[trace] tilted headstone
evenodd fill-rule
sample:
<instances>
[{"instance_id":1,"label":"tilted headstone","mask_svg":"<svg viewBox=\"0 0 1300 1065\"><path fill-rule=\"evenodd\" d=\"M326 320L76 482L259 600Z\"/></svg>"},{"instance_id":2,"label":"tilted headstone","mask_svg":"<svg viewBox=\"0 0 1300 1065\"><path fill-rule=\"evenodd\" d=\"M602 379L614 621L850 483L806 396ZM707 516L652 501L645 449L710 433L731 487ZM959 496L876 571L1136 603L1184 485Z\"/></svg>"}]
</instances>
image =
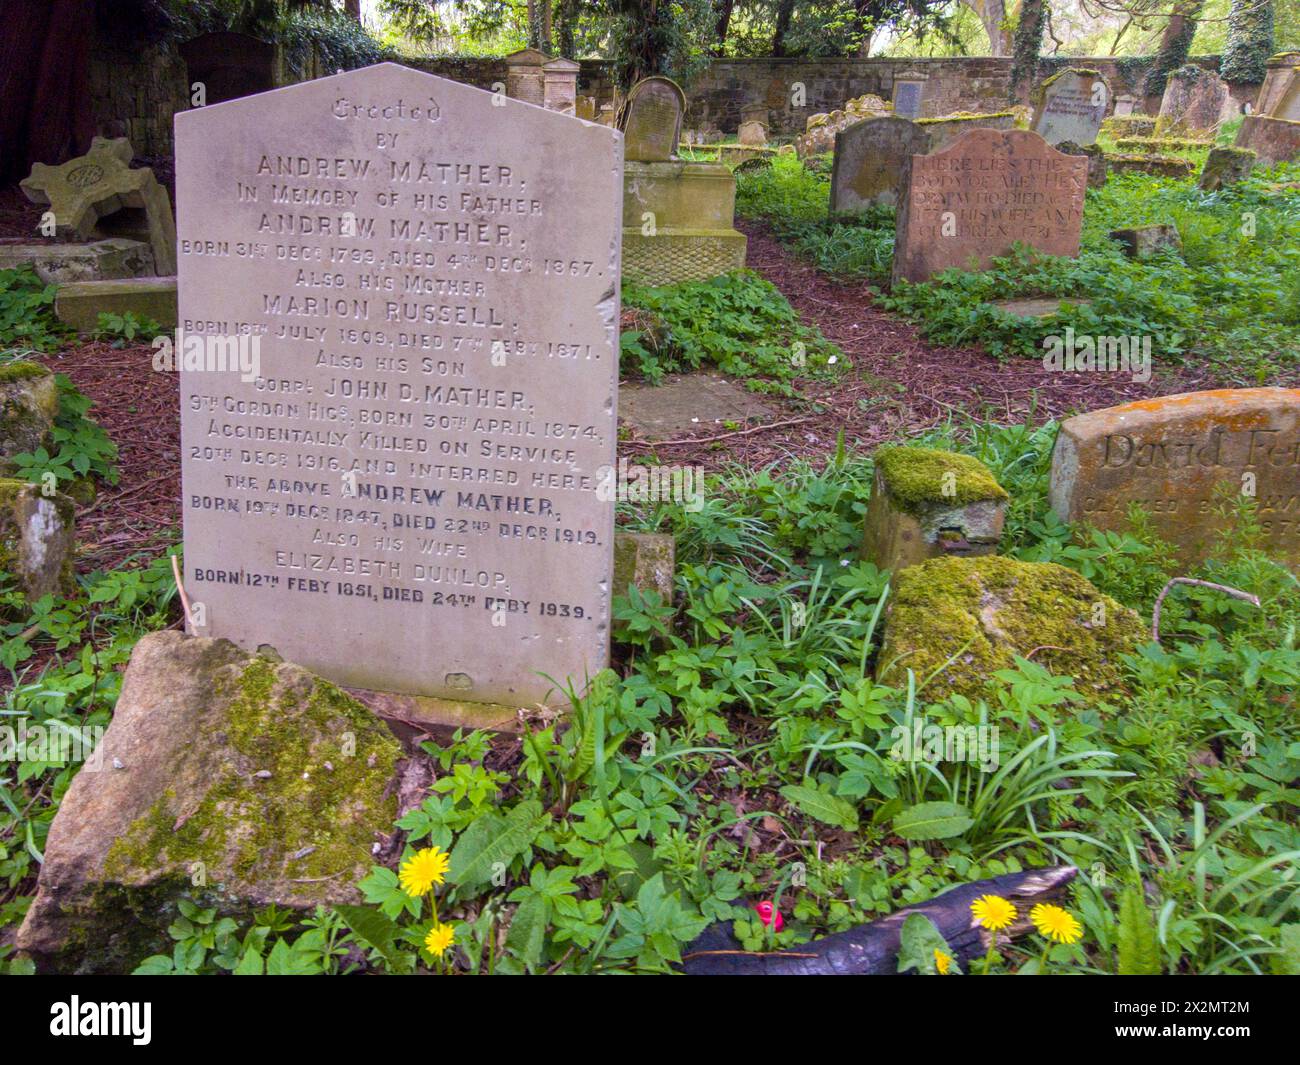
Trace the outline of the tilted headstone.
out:
<instances>
[{"instance_id":1,"label":"tilted headstone","mask_svg":"<svg viewBox=\"0 0 1300 1065\"><path fill-rule=\"evenodd\" d=\"M912 155L928 152L929 136L924 127L904 118L890 116L858 122L836 134L830 205L832 213L860 212L872 205L895 206L905 165Z\"/></svg>"},{"instance_id":2,"label":"tilted headstone","mask_svg":"<svg viewBox=\"0 0 1300 1065\"><path fill-rule=\"evenodd\" d=\"M641 80L631 89L625 106L622 127L625 141L623 158L634 161L662 161L672 158L679 143L686 101L683 90L669 78L656 76Z\"/></svg>"},{"instance_id":3,"label":"tilted headstone","mask_svg":"<svg viewBox=\"0 0 1300 1065\"><path fill-rule=\"evenodd\" d=\"M1300 121L1300 65L1292 71L1291 76L1273 110L1270 117L1292 121Z\"/></svg>"},{"instance_id":4,"label":"tilted headstone","mask_svg":"<svg viewBox=\"0 0 1300 1065\"><path fill-rule=\"evenodd\" d=\"M892 101L894 114L900 117L914 119L922 115L923 100L924 92L928 79L917 77L903 77L894 80Z\"/></svg>"},{"instance_id":5,"label":"tilted headstone","mask_svg":"<svg viewBox=\"0 0 1300 1065\"><path fill-rule=\"evenodd\" d=\"M580 686L607 663L614 494L606 478L615 456L621 191L620 139L613 131L387 62L176 116L177 188L181 219L179 280L185 570L192 630L254 648L263 644L333 681L357 688L517 707L557 697L548 676Z\"/></svg>"},{"instance_id":6,"label":"tilted headstone","mask_svg":"<svg viewBox=\"0 0 1300 1065\"><path fill-rule=\"evenodd\" d=\"M1187 64L1169 75L1160 106L1156 127L1156 136L1167 136L1178 133L1188 134L1215 129L1231 112L1231 99L1229 87L1225 81L1212 72L1193 64Z\"/></svg>"},{"instance_id":7,"label":"tilted headstone","mask_svg":"<svg viewBox=\"0 0 1300 1065\"><path fill-rule=\"evenodd\" d=\"M1150 517L1155 534L1174 545L1185 562L1207 558L1217 533L1231 525L1223 511L1240 495L1253 499L1264 534L1264 550L1273 558L1300 565L1300 389L1260 388L1189 393L1136 402L1080 415L1063 421L1053 455L1049 499L1054 512L1065 521L1086 523L1107 530L1125 530L1131 505L1139 504Z\"/></svg>"},{"instance_id":8,"label":"tilted headstone","mask_svg":"<svg viewBox=\"0 0 1300 1065\"><path fill-rule=\"evenodd\" d=\"M1034 93L1034 111L1030 128L1051 144L1069 141L1081 146L1094 143L1107 110L1111 92L1106 81L1097 71L1068 68L1045 80Z\"/></svg>"},{"instance_id":9,"label":"tilted headstone","mask_svg":"<svg viewBox=\"0 0 1300 1065\"><path fill-rule=\"evenodd\" d=\"M36 163L19 187L33 203L49 205L54 217L56 236L63 240L87 240L92 238L136 235L134 226L129 232L117 225L125 207L142 213L145 229L159 275L176 273L176 231L168 193L149 168L130 169L133 151L126 138L108 139L95 137L88 153L56 166Z\"/></svg>"},{"instance_id":10,"label":"tilted headstone","mask_svg":"<svg viewBox=\"0 0 1300 1065\"><path fill-rule=\"evenodd\" d=\"M1073 257L1078 251L1089 160L1059 152L1030 131L974 129L943 150L908 160L897 212L893 278L920 282L949 267L985 269L993 258L1006 255L1016 241L1050 255Z\"/></svg>"}]
</instances>

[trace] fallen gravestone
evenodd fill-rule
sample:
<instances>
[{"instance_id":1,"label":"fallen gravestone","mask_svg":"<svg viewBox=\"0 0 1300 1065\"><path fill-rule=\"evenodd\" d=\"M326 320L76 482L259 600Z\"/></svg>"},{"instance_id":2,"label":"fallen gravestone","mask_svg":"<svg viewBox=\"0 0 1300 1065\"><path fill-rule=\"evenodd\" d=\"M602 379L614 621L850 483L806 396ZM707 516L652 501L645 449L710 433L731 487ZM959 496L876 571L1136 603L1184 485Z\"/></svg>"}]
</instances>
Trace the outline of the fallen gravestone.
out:
<instances>
[{"instance_id":1,"label":"fallen gravestone","mask_svg":"<svg viewBox=\"0 0 1300 1065\"><path fill-rule=\"evenodd\" d=\"M994 257L1007 255L1014 243L1023 243L1047 255L1071 257L1078 253L1088 160L1056 151L1034 132L974 129L944 150L909 159L897 213L893 280L922 281L949 267L985 269Z\"/></svg>"},{"instance_id":2,"label":"fallen gravestone","mask_svg":"<svg viewBox=\"0 0 1300 1065\"><path fill-rule=\"evenodd\" d=\"M41 280L48 284L64 284L73 282L151 276L157 273L151 248L148 243L124 238L110 238L86 243L62 243L38 244L0 243L0 270L29 264Z\"/></svg>"},{"instance_id":3,"label":"fallen gravestone","mask_svg":"<svg viewBox=\"0 0 1300 1065\"><path fill-rule=\"evenodd\" d=\"M831 185L830 209L832 213L860 212L874 205L895 206L904 168L910 156L928 152L929 137L924 128L905 118L887 116L859 122L839 131L836 136Z\"/></svg>"},{"instance_id":4,"label":"fallen gravestone","mask_svg":"<svg viewBox=\"0 0 1300 1065\"><path fill-rule=\"evenodd\" d=\"M1129 509L1136 504L1148 513L1155 532L1174 546L1183 562L1193 562L1207 558L1219 534L1232 526L1224 511L1236 496L1253 499L1264 534L1264 548L1270 556L1293 565L1300 563L1300 389L1261 388L1190 393L1136 402L1072 417L1062 423L1053 455L1049 497L1054 512L1065 521L1086 523L1109 531L1127 528Z\"/></svg>"},{"instance_id":5,"label":"fallen gravestone","mask_svg":"<svg viewBox=\"0 0 1300 1065\"><path fill-rule=\"evenodd\" d=\"M624 136L624 159L628 161L662 161L672 159L680 139L686 101L684 92L674 81L665 77L656 76L640 80L630 91L625 105L621 126Z\"/></svg>"},{"instance_id":6,"label":"fallen gravestone","mask_svg":"<svg viewBox=\"0 0 1300 1065\"><path fill-rule=\"evenodd\" d=\"M877 670L878 681L906 688L908 669L921 681L930 678L923 695L929 703L955 693L973 699L985 694L996 670L1014 668L1016 657L1029 658L1055 674L1074 677L1076 690L1088 697L1104 697L1123 688L1125 672L1123 658L1147 639L1139 616L1100 591L1075 571L1053 563L1031 563L994 555L978 557L938 557L904 569L895 576Z\"/></svg>"},{"instance_id":7,"label":"fallen gravestone","mask_svg":"<svg viewBox=\"0 0 1300 1065\"><path fill-rule=\"evenodd\" d=\"M561 698L545 675L580 686L607 662L614 502L605 487L615 450L621 168L619 138L612 130L393 64L381 64L177 116L177 189L181 210L180 310L185 572L192 630L254 648L264 644L335 683L409 697L407 716L432 720L478 707L493 724L512 720L515 707Z\"/></svg>"},{"instance_id":8,"label":"fallen gravestone","mask_svg":"<svg viewBox=\"0 0 1300 1065\"><path fill-rule=\"evenodd\" d=\"M1110 96L1109 85L1099 72L1092 70L1066 68L1044 81L1033 93L1034 110L1030 128L1053 146L1066 140L1082 146L1093 144L1105 117Z\"/></svg>"},{"instance_id":9,"label":"fallen gravestone","mask_svg":"<svg viewBox=\"0 0 1300 1065\"><path fill-rule=\"evenodd\" d=\"M56 166L37 163L21 184L22 192L34 203L48 205L54 218L56 236L67 241L119 236L146 237L153 251L155 267L161 276L173 275L176 269L176 232L168 193L149 168L129 168L133 152L125 137L111 140L95 137L89 153Z\"/></svg>"}]
</instances>

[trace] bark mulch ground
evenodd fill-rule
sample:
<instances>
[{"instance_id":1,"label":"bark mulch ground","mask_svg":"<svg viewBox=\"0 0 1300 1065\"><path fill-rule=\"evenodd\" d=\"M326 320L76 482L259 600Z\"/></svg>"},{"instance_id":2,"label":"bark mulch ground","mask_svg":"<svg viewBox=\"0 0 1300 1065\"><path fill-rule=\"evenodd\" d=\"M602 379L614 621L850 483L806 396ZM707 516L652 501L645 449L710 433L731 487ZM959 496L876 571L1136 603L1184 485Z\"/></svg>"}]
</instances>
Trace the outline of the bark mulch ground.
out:
<instances>
[{"instance_id":1,"label":"bark mulch ground","mask_svg":"<svg viewBox=\"0 0 1300 1065\"><path fill-rule=\"evenodd\" d=\"M732 460L756 467L798 456L820 463L832 454L838 434L843 430L847 446L869 450L887 439L907 437L964 414L1002 422L1022 422L1032 414L1034 422L1138 399L1215 387L1220 383L1208 372L1182 368L1158 373L1146 384L1132 382L1127 375L1053 373L1029 358L1000 362L976 347L942 348L924 340L915 326L875 306L866 283L837 283L791 252L760 225L741 220L736 224L748 237L747 265L777 286L808 325L816 326L847 355L853 366L831 382L801 382L798 389L805 402L787 402L788 412L775 419L770 429L750 427L724 436L711 431L669 442L630 442L626 448L637 453L652 450L671 461L714 467Z\"/></svg>"}]
</instances>

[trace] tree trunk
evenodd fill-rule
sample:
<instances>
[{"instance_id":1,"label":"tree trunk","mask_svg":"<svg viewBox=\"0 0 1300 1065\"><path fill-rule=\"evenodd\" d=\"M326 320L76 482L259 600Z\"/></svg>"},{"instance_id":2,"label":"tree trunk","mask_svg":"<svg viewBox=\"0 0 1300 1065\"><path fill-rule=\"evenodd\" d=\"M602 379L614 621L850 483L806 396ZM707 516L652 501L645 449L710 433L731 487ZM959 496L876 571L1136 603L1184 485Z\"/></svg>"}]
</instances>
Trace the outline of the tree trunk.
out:
<instances>
[{"instance_id":1,"label":"tree trunk","mask_svg":"<svg viewBox=\"0 0 1300 1065\"><path fill-rule=\"evenodd\" d=\"M1160 47L1155 60L1144 80L1143 87L1144 95L1151 100L1163 95L1168 76L1186 62L1197 27L1197 23L1204 5L1204 0L1176 0L1170 19L1162 35Z\"/></svg>"},{"instance_id":2,"label":"tree trunk","mask_svg":"<svg viewBox=\"0 0 1300 1065\"><path fill-rule=\"evenodd\" d=\"M81 0L0 0L0 24L5 28L0 37L0 180L8 182L27 176L34 161L57 164L87 148L93 131L86 80L90 43L94 27L94 5Z\"/></svg>"},{"instance_id":3,"label":"tree trunk","mask_svg":"<svg viewBox=\"0 0 1300 1065\"><path fill-rule=\"evenodd\" d=\"M1013 103L1020 102L1026 98L1035 80L1047 12L1047 0L1023 0L1013 39L1013 60L1010 89L1010 98Z\"/></svg>"},{"instance_id":4,"label":"tree trunk","mask_svg":"<svg viewBox=\"0 0 1300 1065\"><path fill-rule=\"evenodd\" d=\"M789 28L793 13L794 0L780 0L777 11L775 28L772 43L772 56L781 57L785 55L785 49L784 40Z\"/></svg>"},{"instance_id":5,"label":"tree trunk","mask_svg":"<svg viewBox=\"0 0 1300 1065\"><path fill-rule=\"evenodd\" d=\"M1273 50L1274 38L1274 21L1273 0L1232 0L1228 26L1228 37L1220 68L1220 75L1230 83L1258 84L1263 81L1267 70L1267 61Z\"/></svg>"},{"instance_id":6,"label":"tree trunk","mask_svg":"<svg viewBox=\"0 0 1300 1065\"><path fill-rule=\"evenodd\" d=\"M1010 35L1002 25L1006 17L1006 11L1004 0L963 0L978 15L987 33L990 44L990 55L1003 58L1011 54L1011 42Z\"/></svg>"},{"instance_id":7,"label":"tree trunk","mask_svg":"<svg viewBox=\"0 0 1300 1065\"><path fill-rule=\"evenodd\" d=\"M725 52L725 44L734 7L735 0L716 0L717 19L715 29L715 42L711 49L711 54L715 56L722 56Z\"/></svg>"},{"instance_id":8,"label":"tree trunk","mask_svg":"<svg viewBox=\"0 0 1300 1065\"><path fill-rule=\"evenodd\" d=\"M344 11L345 15L355 20L356 22L361 23L362 19L361 14L361 0L344 0Z\"/></svg>"}]
</instances>

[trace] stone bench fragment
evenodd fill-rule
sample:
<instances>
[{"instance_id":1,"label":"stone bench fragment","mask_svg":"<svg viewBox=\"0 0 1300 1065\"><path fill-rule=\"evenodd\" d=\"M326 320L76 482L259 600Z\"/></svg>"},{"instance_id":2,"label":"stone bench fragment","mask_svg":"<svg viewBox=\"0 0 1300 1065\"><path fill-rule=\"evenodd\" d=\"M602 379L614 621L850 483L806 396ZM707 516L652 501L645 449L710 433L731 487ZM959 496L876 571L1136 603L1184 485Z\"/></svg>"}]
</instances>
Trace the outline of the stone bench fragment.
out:
<instances>
[{"instance_id":1,"label":"stone bench fragment","mask_svg":"<svg viewBox=\"0 0 1300 1065\"><path fill-rule=\"evenodd\" d=\"M973 457L937 450L909 447L880 448L875 454L875 480L866 515L862 557L871 561L881 570L897 571L930 558L952 555L978 555L995 553L1002 532L1008 495L985 465Z\"/></svg>"}]
</instances>

